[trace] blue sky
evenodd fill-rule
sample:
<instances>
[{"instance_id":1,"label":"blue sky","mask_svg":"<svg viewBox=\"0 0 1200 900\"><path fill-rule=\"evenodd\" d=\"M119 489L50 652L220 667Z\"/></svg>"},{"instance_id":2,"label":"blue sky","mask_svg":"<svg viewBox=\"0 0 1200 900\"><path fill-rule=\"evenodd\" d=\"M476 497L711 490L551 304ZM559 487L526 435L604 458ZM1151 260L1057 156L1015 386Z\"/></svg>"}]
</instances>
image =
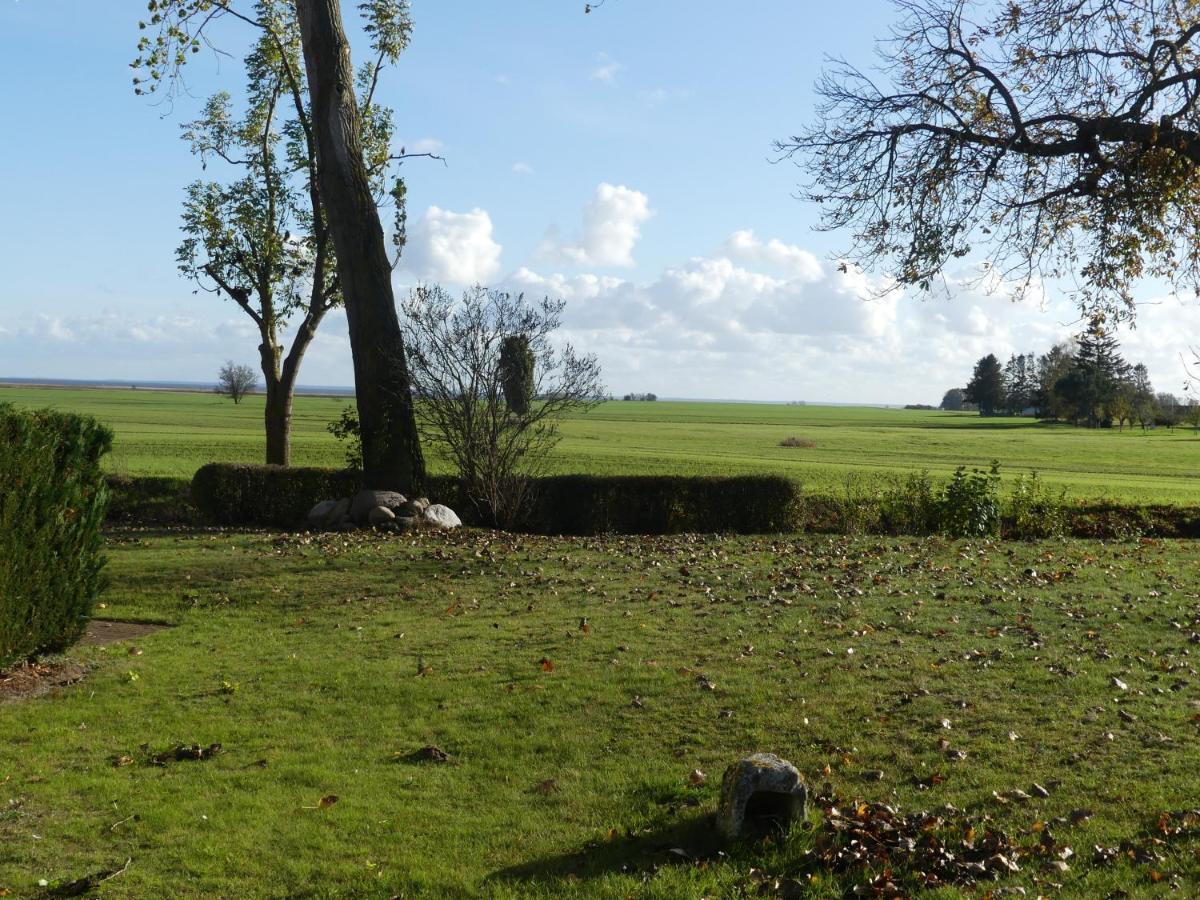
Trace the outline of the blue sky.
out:
<instances>
[{"instance_id":1,"label":"blue sky","mask_svg":"<svg viewBox=\"0 0 1200 900\"><path fill-rule=\"evenodd\" d=\"M586 17L578 0L524 0L514 3L413 0L413 44L379 90L409 149L437 148L449 165L416 160L406 166L412 239L405 267L395 275L398 293L423 278L454 284L473 281L565 297L567 335L577 346L598 352L612 391L646 390L669 396L936 403L944 389L964 381L975 357L1044 348L1073 329L1074 312L1051 294L1041 307L965 290L950 301L866 300L866 279L839 275L833 260L845 237L814 232L815 212L792 196L800 172L789 164L772 164L771 142L800 128L812 115L811 87L827 53L870 64L873 37L885 32L892 13L885 0L849 0L839 5L760 0L739 6L722 0L613 0ZM132 94L129 69L144 3L119 0L0 0L0 114L10 127L0 141L0 376L206 380L226 357L253 362L257 341L244 315L208 295L194 296L174 265L182 190L201 173L178 132L210 92L241 87L237 62L201 55L188 67L190 93L168 108ZM1168 299L1146 309L1127 345L1130 357L1146 360L1160 388L1179 390L1181 337L1200 324L1196 308ZM332 316L305 362L302 383L347 385L352 377L343 317ZM236 57L245 34L232 26L224 33Z\"/></svg>"}]
</instances>

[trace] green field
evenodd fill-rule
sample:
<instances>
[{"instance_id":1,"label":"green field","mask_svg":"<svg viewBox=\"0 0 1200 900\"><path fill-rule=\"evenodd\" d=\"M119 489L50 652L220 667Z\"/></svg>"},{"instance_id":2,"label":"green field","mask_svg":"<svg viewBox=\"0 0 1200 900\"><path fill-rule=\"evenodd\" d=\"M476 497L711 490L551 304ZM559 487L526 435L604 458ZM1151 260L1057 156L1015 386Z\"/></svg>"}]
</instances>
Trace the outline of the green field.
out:
<instances>
[{"instance_id":1,"label":"green field","mask_svg":"<svg viewBox=\"0 0 1200 900\"><path fill-rule=\"evenodd\" d=\"M109 533L112 583L98 615L169 623L175 627L133 641L72 651L91 669L83 681L50 696L0 705L0 895L40 896L91 874L129 868L100 886L101 897L389 897L822 898L899 895L864 887L885 871L906 897L926 896L930 852L882 852L872 838L869 866L840 867L806 851L850 838L832 823L882 802L901 814L930 813L907 837L986 860L999 881L929 893L937 897L1031 897L1194 896L1200 886L1200 819L1168 815L1195 807L1200 793L1195 645L1200 544L1176 541L999 543L887 538L537 538L482 531L396 535L222 534L209 530L151 534L139 529ZM773 751L797 765L820 800L788 838L720 845L710 825L724 766L752 751ZM154 760L181 743L222 746L210 760ZM450 754L447 762L422 761L416 753L431 744Z\"/></svg>"},{"instance_id":2,"label":"green field","mask_svg":"<svg viewBox=\"0 0 1200 900\"><path fill-rule=\"evenodd\" d=\"M783 474L800 480L809 494L840 494L849 479L925 469L945 477L961 464L982 466L997 458L1008 476L1036 468L1049 484L1065 488L1072 497L1107 498L1129 502L1200 505L1200 437L1187 428L1149 432L1080 429L1015 418L982 419L976 415L869 408L685 402L611 402L567 422L553 464L558 472L642 474ZM251 396L239 406L212 394L151 391L0 387L0 401L86 412L114 427L117 442L107 465L113 470L133 475L190 476L200 465L212 461L261 461L263 449L261 396ZM349 401L345 398L298 397L295 405L293 463L334 467L343 461L340 447L324 428ZM783 448L779 442L792 435L813 441L811 448ZM432 469L445 472L444 464L434 458Z\"/></svg>"}]
</instances>

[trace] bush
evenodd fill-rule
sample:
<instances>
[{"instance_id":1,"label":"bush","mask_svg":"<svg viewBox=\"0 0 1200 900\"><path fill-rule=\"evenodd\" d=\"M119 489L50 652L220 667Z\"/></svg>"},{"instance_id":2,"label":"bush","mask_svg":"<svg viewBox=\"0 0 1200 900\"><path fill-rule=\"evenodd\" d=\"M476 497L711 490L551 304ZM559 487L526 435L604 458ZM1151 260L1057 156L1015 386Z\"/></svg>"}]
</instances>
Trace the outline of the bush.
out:
<instances>
[{"instance_id":1,"label":"bush","mask_svg":"<svg viewBox=\"0 0 1200 900\"><path fill-rule=\"evenodd\" d=\"M791 436L780 441L780 447L810 449L815 447L816 443L810 439L795 436Z\"/></svg>"},{"instance_id":2,"label":"bush","mask_svg":"<svg viewBox=\"0 0 1200 900\"><path fill-rule=\"evenodd\" d=\"M311 508L321 500L351 496L360 489L362 481L361 471L353 470L289 467L267 465L211 463L200 468L192 479L191 500L205 519L217 525L256 525L289 528L302 524Z\"/></svg>"},{"instance_id":3,"label":"bush","mask_svg":"<svg viewBox=\"0 0 1200 900\"><path fill-rule=\"evenodd\" d=\"M939 519L939 531L954 537L984 537L999 534L1001 520L1001 507L999 497L999 462L994 462L988 471L973 469L969 472L961 465L954 473L943 494Z\"/></svg>"},{"instance_id":4,"label":"bush","mask_svg":"<svg viewBox=\"0 0 1200 900\"><path fill-rule=\"evenodd\" d=\"M65 649L80 638L97 597L104 585L101 529L107 500L107 489L98 463L111 446L111 432L90 418L47 411L23 412L0 404L0 648L0 668L37 654Z\"/></svg>"},{"instance_id":5,"label":"bush","mask_svg":"<svg viewBox=\"0 0 1200 900\"><path fill-rule=\"evenodd\" d=\"M1035 470L1027 475L1021 474L1014 484L1003 526L1004 533L1014 538L1029 539L1060 536L1067 530L1065 490L1061 489L1056 493L1043 483Z\"/></svg>"},{"instance_id":6,"label":"bush","mask_svg":"<svg viewBox=\"0 0 1200 900\"><path fill-rule=\"evenodd\" d=\"M549 476L533 481L531 501L514 530L546 534L587 535L605 533L658 534L688 532L768 533L795 530L800 487L788 479L771 476L717 477L625 476ZM214 463L200 468L192 482L192 498L206 519L220 525L256 525L288 528L302 526L309 510L319 501L354 495L361 485L361 474L352 470L286 468L270 466ZM431 498L454 508L470 524L479 524L457 481L449 477L427 478L426 491Z\"/></svg>"},{"instance_id":7,"label":"bush","mask_svg":"<svg viewBox=\"0 0 1200 900\"><path fill-rule=\"evenodd\" d=\"M798 523L800 488L795 482L779 476L694 477L674 476L602 476L572 475L548 477L536 480L530 509L517 526L522 530L545 534L587 535L609 533L629 534L714 533L781 533L795 530Z\"/></svg>"},{"instance_id":8,"label":"bush","mask_svg":"<svg viewBox=\"0 0 1200 900\"><path fill-rule=\"evenodd\" d=\"M111 473L106 478L110 498L107 509L106 522L111 524L153 526L193 524L196 519L196 511L190 501L190 482L186 479L174 477L131 476Z\"/></svg>"}]
</instances>

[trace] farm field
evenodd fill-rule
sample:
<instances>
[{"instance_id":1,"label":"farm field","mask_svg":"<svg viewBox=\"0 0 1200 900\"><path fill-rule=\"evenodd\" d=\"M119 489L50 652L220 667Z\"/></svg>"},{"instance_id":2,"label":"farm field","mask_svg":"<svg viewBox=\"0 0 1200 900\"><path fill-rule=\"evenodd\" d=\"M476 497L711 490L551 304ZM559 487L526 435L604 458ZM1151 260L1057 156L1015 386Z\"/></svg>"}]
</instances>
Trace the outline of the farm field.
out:
<instances>
[{"instance_id":1,"label":"farm field","mask_svg":"<svg viewBox=\"0 0 1200 900\"><path fill-rule=\"evenodd\" d=\"M103 897L837 897L884 874L908 897L949 881L935 896L983 896L994 886L1060 897L1193 896L1200 887L1200 821L1172 813L1195 807L1200 785L1196 719L1200 690L1190 637L1200 618L1195 581L1200 545L1173 541L998 543L822 538L533 539L472 530L411 536L180 532L154 535L138 530L109 533L112 583L97 614L174 626L132 641L71 651L91 670L81 682L43 697L0 704L0 892L24 897L128 866L100 886ZM710 826L723 767L747 752L773 751L796 764L817 796L806 823L786 838L718 846ZM846 819L873 836L865 863L835 852L850 847ZM173 748L221 744L209 759L175 759ZM949 866L933 841L980 868ZM892 833L884 818L929 815ZM917 850L895 853L885 847L911 837Z\"/></svg>"},{"instance_id":2,"label":"farm field","mask_svg":"<svg viewBox=\"0 0 1200 900\"><path fill-rule=\"evenodd\" d=\"M608 402L587 414L567 420L553 464L557 472L645 474L718 474L777 473L796 478L811 495L845 492L847 480L926 469L944 478L960 465L983 466L998 458L1007 477L1036 468L1050 485L1064 488L1071 497L1104 498L1139 503L1200 505L1200 436L1185 428L1147 432L1078 429L1020 418L980 419L977 415L873 408L682 402ZM112 426L116 434L115 449L106 462L111 470L129 474L190 477L197 467L209 461L260 461L263 449L261 396L250 396L239 406L209 393L41 388L0 386L0 400L27 406L51 406L90 414ZM349 401L345 398L297 397L294 416L293 460L296 465L336 466L342 464L342 448L324 429ZM779 442L792 435L812 442L812 447L784 448ZM433 471L447 470L437 458L430 460Z\"/></svg>"}]
</instances>

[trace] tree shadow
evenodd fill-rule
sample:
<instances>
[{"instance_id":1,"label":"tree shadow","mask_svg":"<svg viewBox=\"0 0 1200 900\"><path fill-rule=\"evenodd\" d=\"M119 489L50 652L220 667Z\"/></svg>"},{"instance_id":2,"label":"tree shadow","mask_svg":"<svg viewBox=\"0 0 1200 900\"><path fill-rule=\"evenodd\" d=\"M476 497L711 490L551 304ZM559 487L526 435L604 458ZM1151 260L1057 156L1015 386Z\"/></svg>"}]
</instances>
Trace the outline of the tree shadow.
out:
<instances>
[{"instance_id":1,"label":"tree shadow","mask_svg":"<svg viewBox=\"0 0 1200 900\"><path fill-rule=\"evenodd\" d=\"M493 872L485 879L490 882L515 882L548 886L561 881L586 881L612 874L629 874L652 873L667 865L694 865L717 855L724 844L715 828L713 815L696 813L614 835L609 838L592 841L577 850L539 859Z\"/></svg>"}]
</instances>

